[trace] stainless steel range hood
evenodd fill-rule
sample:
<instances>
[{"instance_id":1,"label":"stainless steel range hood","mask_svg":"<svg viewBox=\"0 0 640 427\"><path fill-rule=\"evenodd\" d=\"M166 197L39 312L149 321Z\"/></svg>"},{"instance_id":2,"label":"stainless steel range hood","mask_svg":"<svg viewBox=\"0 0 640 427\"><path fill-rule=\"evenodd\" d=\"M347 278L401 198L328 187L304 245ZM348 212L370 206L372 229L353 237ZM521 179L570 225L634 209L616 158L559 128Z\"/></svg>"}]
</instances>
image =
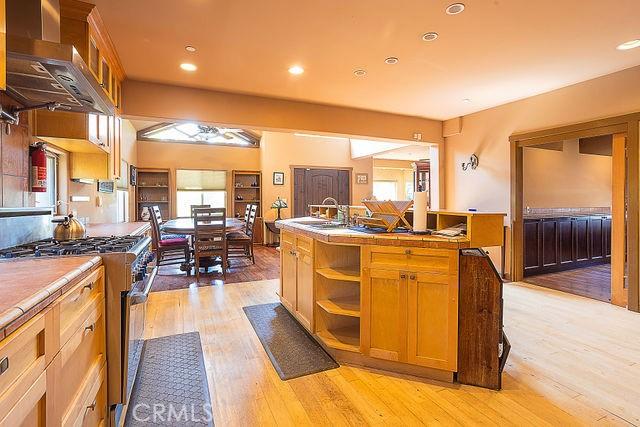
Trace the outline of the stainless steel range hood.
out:
<instances>
[{"instance_id":1,"label":"stainless steel range hood","mask_svg":"<svg viewBox=\"0 0 640 427\"><path fill-rule=\"evenodd\" d=\"M31 107L53 102L60 104L60 109L77 112L104 114L114 114L114 107L107 95L91 73L87 65L74 47L60 43L60 26L59 0L6 0L7 20L7 92L26 107Z\"/></svg>"}]
</instances>

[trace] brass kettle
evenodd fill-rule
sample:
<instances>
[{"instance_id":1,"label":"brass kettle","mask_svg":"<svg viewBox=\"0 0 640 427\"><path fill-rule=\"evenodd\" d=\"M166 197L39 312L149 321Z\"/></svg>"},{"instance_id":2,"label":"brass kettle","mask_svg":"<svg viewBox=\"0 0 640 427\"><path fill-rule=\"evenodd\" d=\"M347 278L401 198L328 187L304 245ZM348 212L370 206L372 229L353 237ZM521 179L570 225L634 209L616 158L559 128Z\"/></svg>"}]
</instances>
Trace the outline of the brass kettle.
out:
<instances>
[{"instance_id":1,"label":"brass kettle","mask_svg":"<svg viewBox=\"0 0 640 427\"><path fill-rule=\"evenodd\" d=\"M85 226L81 222L74 218L73 214L69 214L62 219L53 220L54 223L58 223L54 230L53 236L56 241L61 241L81 239L85 237L86 231Z\"/></svg>"}]
</instances>

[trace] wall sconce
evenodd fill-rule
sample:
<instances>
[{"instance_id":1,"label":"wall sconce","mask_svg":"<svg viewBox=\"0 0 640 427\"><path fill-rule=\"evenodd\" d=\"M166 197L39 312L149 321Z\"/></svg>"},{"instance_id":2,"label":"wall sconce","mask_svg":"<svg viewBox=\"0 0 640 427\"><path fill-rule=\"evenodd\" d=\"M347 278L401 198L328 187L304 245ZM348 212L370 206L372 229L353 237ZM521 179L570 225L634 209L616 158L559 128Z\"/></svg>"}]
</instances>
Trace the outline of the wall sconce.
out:
<instances>
[{"instance_id":1,"label":"wall sconce","mask_svg":"<svg viewBox=\"0 0 640 427\"><path fill-rule=\"evenodd\" d=\"M470 167L473 171L474 170L478 167L479 163L479 159L477 155L476 154L472 154L470 158L468 163L464 163L464 162L461 164L463 172L469 169Z\"/></svg>"}]
</instances>

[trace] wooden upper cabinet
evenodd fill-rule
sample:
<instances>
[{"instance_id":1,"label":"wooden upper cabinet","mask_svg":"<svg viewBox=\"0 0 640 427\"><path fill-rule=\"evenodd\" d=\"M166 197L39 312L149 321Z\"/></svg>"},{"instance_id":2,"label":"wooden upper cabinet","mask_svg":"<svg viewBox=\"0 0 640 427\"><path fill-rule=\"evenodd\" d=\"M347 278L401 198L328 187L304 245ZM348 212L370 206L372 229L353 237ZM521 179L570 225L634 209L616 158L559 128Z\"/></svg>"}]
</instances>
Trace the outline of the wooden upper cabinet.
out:
<instances>
[{"instance_id":1,"label":"wooden upper cabinet","mask_svg":"<svg viewBox=\"0 0 640 427\"><path fill-rule=\"evenodd\" d=\"M96 80L102 87L118 111L121 107L121 83L125 77L123 68L114 45L95 5L77 0L60 0L61 28L61 39L62 43L74 45L83 59L88 65Z\"/></svg>"}]
</instances>

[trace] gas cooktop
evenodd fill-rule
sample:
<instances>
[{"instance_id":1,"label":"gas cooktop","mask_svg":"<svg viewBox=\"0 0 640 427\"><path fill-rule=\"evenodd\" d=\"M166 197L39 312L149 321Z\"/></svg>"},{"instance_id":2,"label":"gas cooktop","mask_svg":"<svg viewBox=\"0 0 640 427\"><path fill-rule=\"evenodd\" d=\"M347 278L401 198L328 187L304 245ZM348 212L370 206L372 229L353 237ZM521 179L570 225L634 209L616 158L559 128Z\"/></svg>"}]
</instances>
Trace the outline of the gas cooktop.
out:
<instances>
[{"instance_id":1,"label":"gas cooktop","mask_svg":"<svg viewBox=\"0 0 640 427\"><path fill-rule=\"evenodd\" d=\"M122 236L120 237L95 237L66 241L57 241L53 239L49 239L41 240L1 250L0 251L0 258L35 257L50 256L92 254L122 252L126 252L133 248L137 243L144 239L144 236Z\"/></svg>"}]
</instances>

